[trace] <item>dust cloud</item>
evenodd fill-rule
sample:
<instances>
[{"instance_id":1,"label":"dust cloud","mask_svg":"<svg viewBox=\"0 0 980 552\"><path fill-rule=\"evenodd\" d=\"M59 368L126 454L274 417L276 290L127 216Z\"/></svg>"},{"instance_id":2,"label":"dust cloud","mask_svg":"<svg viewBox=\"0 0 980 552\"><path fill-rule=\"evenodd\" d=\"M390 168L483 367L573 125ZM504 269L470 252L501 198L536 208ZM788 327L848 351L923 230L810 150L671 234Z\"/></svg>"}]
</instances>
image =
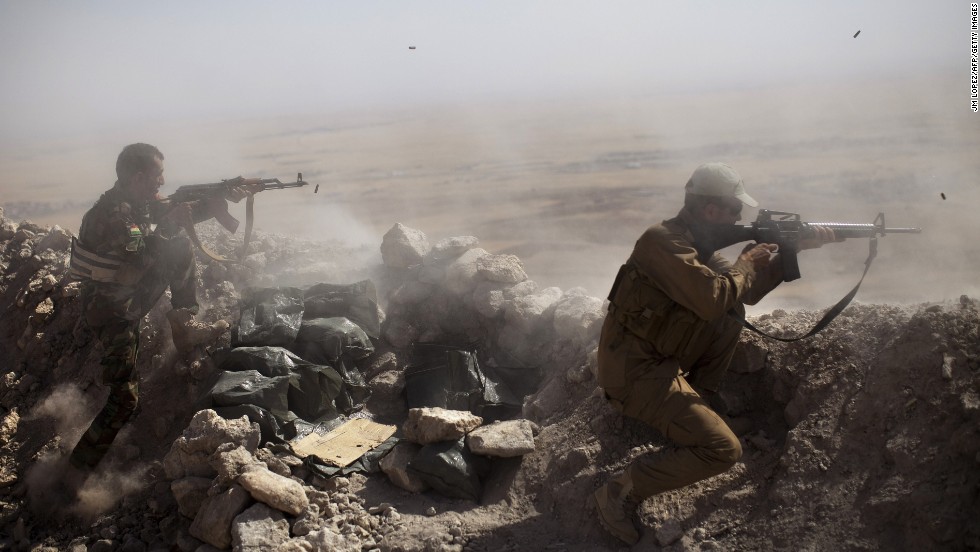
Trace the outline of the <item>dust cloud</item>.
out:
<instances>
[{"instance_id":1,"label":"dust cloud","mask_svg":"<svg viewBox=\"0 0 980 552\"><path fill-rule=\"evenodd\" d=\"M63 384L54 388L51 393L37 404L23 420L27 421L48 419L54 424L56 433L62 436L63 442L75 443L85 429L91 419L95 406L85 393L78 387L72 384Z\"/></svg>"},{"instance_id":2,"label":"dust cloud","mask_svg":"<svg viewBox=\"0 0 980 552\"><path fill-rule=\"evenodd\" d=\"M978 127L960 116L963 88L954 74L934 73L901 79L875 79L627 97L583 96L548 102L516 101L421 109L309 114L302 117L149 127L142 136L114 136L97 144L37 152L28 158L3 158L13 182L44 184L11 188L0 200L35 204L36 217L24 210L22 217L75 230L86 205L112 184L111 164L121 145L138 139L159 145L167 157L167 194L181 185L240 175L292 179L297 172L319 188L269 192L257 195L255 227L267 232L372 248L396 221L421 230L433 239L474 234L488 252L518 254L531 277L543 286L584 287L592 296L605 296L614 274L645 227L676 215L682 202L682 188L694 166L710 160L733 164L764 208L798 213L807 221L868 222L883 211L890 226L922 226L923 234L887 236L879 240L879 254L856 300L899 303L941 300L978 292L974 276L980 267L973 211L980 198L975 175L980 172ZM867 252L867 240L851 240L800 255L804 279L780 287L756 308L756 313L778 308L820 309L834 303L858 281ZM232 214L243 220L245 207L232 205ZM75 202L60 211L54 208L68 198ZM743 223L753 220L756 212L747 209Z\"/></svg>"}]
</instances>

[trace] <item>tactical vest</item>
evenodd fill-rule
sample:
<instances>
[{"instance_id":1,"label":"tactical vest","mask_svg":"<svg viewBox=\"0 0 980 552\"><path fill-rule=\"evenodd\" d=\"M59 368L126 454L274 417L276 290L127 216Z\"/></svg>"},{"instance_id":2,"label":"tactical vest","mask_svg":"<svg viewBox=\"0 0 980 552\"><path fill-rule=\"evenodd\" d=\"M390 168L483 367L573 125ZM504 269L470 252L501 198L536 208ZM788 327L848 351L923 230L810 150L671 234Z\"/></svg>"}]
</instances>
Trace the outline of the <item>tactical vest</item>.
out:
<instances>
[{"instance_id":1,"label":"tactical vest","mask_svg":"<svg viewBox=\"0 0 980 552\"><path fill-rule=\"evenodd\" d=\"M85 247L80 241L73 237L71 245L68 275L72 280L81 281L90 281L128 285L133 285L141 279L146 270L142 267L138 267L126 262L122 257L110 254L99 254Z\"/></svg>"},{"instance_id":2,"label":"tactical vest","mask_svg":"<svg viewBox=\"0 0 980 552\"><path fill-rule=\"evenodd\" d=\"M709 324L690 310L672 300L658 285L631 260L620 268L608 298L610 302L609 312L619 324L635 335L650 343L665 357L683 358L690 354L697 339Z\"/></svg>"}]
</instances>

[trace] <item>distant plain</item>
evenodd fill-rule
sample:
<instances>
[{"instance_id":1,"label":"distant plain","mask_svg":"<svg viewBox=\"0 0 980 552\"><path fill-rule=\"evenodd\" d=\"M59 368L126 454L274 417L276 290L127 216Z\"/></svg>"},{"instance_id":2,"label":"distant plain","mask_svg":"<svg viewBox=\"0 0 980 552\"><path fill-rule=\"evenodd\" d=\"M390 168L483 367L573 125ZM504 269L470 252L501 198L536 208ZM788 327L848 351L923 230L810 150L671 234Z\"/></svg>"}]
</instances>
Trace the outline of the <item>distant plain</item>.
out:
<instances>
[{"instance_id":1,"label":"distant plain","mask_svg":"<svg viewBox=\"0 0 980 552\"><path fill-rule=\"evenodd\" d=\"M375 247L395 221L424 231L432 242L449 236L474 235L489 252L517 254L539 286L585 287L591 295L604 297L616 271L645 227L676 214L683 198L683 184L696 165L713 160L729 162L742 174L749 192L766 208L799 213L810 221L870 222L881 210L890 226L920 226L923 234L882 237L877 258L857 300L900 303L957 299L962 294L980 296L980 227L976 214L980 201L980 116L969 111L969 87L961 75L940 74L897 80L799 84L785 87L633 96L435 106L398 111L323 113L234 121L148 121L145 133L137 136L104 131L88 136L67 136L55 143L26 143L0 152L0 203L7 217L77 229L82 214L113 181L114 158L124 144L142 140L157 145L166 155L167 194L179 186L241 175L292 180L298 171L320 188L263 193L256 200L256 227L261 231ZM803 254L803 280L779 288L752 312L784 308L823 308L845 294L861 275L868 240L853 240ZM744 224L755 218L755 209L745 209ZM232 206L233 215L243 216L243 206Z\"/></svg>"}]
</instances>

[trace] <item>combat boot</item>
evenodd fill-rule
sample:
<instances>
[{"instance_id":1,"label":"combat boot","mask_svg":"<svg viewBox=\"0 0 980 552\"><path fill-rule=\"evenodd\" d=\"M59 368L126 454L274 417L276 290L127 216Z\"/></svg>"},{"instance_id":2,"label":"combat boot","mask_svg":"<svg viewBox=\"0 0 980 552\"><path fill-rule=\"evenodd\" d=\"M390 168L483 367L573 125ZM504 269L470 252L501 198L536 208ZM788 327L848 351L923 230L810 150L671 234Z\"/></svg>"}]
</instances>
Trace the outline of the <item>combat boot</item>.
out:
<instances>
[{"instance_id":1,"label":"combat boot","mask_svg":"<svg viewBox=\"0 0 980 552\"><path fill-rule=\"evenodd\" d=\"M172 338L177 351L184 354L192 351L194 347L212 343L230 327L226 321L220 320L212 324L207 324L194 320L194 314L189 308L172 309L167 315L172 331Z\"/></svg>"},{"instance_id":2,"label":"combat boot","mask_svg":"<svg viewBox=\"0 0 980 552\"><path fill-rule=\"evenodd\" d=\"M601 524L608 532L630 545L635 544L640 538L639 532L634 522L636 511L640 501L632 492L633 484L627 473L624 472L610 480L606 484L595 491L594 496L598 517Z\"/></svg>"}]
</instances>

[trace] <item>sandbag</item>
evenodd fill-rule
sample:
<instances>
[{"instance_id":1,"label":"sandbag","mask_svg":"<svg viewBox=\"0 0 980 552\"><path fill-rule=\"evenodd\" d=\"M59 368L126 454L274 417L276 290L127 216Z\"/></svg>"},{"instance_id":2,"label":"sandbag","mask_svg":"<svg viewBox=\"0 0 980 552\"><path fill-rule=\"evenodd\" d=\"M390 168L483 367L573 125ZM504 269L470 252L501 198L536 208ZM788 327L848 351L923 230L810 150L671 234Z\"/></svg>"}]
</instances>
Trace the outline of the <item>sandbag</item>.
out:
<instances>
[{"instance_id":1,"label":"sandbag","mask_svg":"<svg viewBox=\"0 0 980 552\"><path fill-rule=\"evenodd\" d=\"M223 371L209 393L215 406L235 406L247 404L255 405L267 410L276 416L284 418L288 416L288 405L287 398L290 376L266 377L254 369L238 372Z\"/></svg>"},{"instance_id":2,"label":"sandbag","mask_svg":"<svg viewBox=\"0 0 980 552\"><path fill-rule=\"evenodd\" d=\"M367 452L357 460L342 468L321 462L315 455L304 458L304 465L312 471L325 478L337 475L346 476L352 473L377 473L381 471L380 460L400 441L398 437L393 436Z\"/></svg>"},{"instance_id":3,"label":"sandbag","mask_svg":"<svg viewBox=\"0 0 980 552\"><path fill-rule=\"evenodd\" d=\"M471 453L465 446L463 437L457 441L446 441L423 446L409 464L408 468L434 489L445 496L468 499L478 502L482 491L481 478L489 472L489 459Z\"/></svg>"},{"instance_id":4,"label":"sandbag","mask_svg":"<svg viewBox=\"0 0 980 552\"><path fill-rule=\"evenodd\" d=\"M405 386L408 408L433 407L469 411L484 418L485 422L509 419L520 413L523 402L495 372L491 367L481 368L475 352L464 348L446 345L420 343L413 345L413 362L405 370Z\"/></svg>"},{"instance_id":5,"label":"sandbag","mask_svg":"<svg viewBox=\"0 0 980 552\"><path fill-rule=\"evenodd\" d=\"M248 288L244 291L241 301L241 314L238 326L232 330L232 346L288 346L294 341L302 323L304 310L304 296L300 288L284 287L282 288Z\"/></svg>"},{"instance_id":6,"label":"sandbag","mask_svg":"<svg viewBox=\"0 0 980 552\"><path fill-rule=\"evenodd\" d=\"M346 415L361 410L371 395L371 390L358 368L343 361L338 361L335 365L343 384L335 399L335 403L338 410Z\"/></svg>"},{"instance_id":7,"label":"sandbag","mask_svg":"<svg viewBox=\"0 0 980 552\"><path fill-rule=\"evenodd\" d=\"M319 365L308 362L286 349L279 347L241 347L223 353L218 360L218 368L227 371L255 371L267 377L287 376L289 380L284 399L288 405L288 409L304 420L314 423L337 417L337 409L334 403L344 384L344 379L339 371L328 365Z\"/></svg>"},{"instance_id":8,"label":"sandbag","mask_svg":"<svg viewBox=\"0 0 980 552\"><path fill-rule=\"evenodd\" d=\"M240 347L215 354L215 359L219 369L227 371L241 371L254 370L268 377L290 375L297 365L309 364L292 352L282 347Z\"/></svg>"},{"instance_id":9,"label":"sandbag","mask_svg":"<svg viewBox=\"0 0 980 552\"><path fill-rule=\"evenodd\" d=\"M307 319L321 318L342 317L348 318L362 328L370 336L377 340L380 336L380 321L376 290L372 280L364 280L353 284L343 285L324 283L317 284L310 287L305 291L305 306Z\"/></svg>"},{"instance_id":10,"label":"sandbag","mask_svg":"<svg viewBox=\"0 0 980 552\"><path fill-rule=\"evenodd\" d=\"M305 360L317 364L332 364L344 357L356 360L368 356L374 352L374 347L370 339L363 329L349 319L342 317L304 319L295 340L290 349Z\"/></svg>"},{"instance_id":11,"label":"sandbag","mask_svg":"<svg viewBox=\"0 0 980 552\"><path fill-rule=\"evenodd\" d=\"M341 391L346 386L341 374L334 367L309 364L296 366L291 377L288 392L288 403L291 411L304 420L314 423L336 418L340 407Z\"/></svg>"}]
</instances>

